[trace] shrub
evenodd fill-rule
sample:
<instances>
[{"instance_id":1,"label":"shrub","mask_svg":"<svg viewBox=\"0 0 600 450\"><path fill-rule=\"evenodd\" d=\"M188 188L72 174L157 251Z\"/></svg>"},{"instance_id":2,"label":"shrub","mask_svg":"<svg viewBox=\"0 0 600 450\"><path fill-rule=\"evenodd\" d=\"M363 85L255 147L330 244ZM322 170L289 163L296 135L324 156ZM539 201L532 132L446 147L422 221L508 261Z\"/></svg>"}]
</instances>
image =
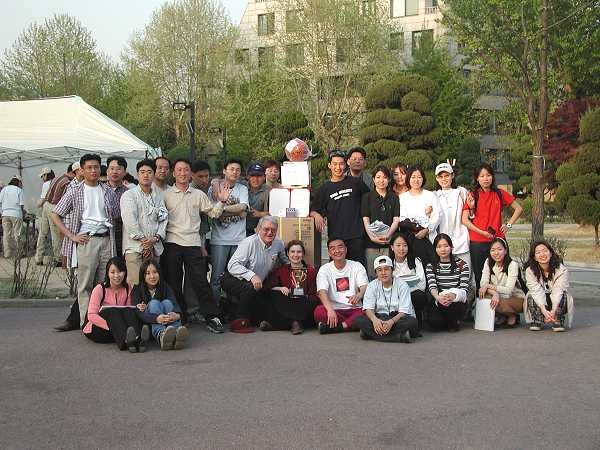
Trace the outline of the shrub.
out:
<instances>
[{"instance_id":1,"label":"shrub","mask_svg":"<svg viewBox=\"0 0 600 450\"><path fill-rule=\"evenodd\" d=\"M403 143L387 139L382 139L366 145L367 155L368 161L371 162L379 160L397 156L402 156L406 153L407 149L406 145Z\"/></svg>"},{"instance_id":2,"label":"shrub","mask_svg":"<svg viewBox=\"0 0 600 450\"><path fill-rule=\"evenodd\" d=\"M600 141L600 107L584 114L580 122L580 136L583 142L587 142Z\"/></svg>"},{"instance_id":3,"label":"shrub","mask_svg":"<svg viewBox=\"0 0 600 450\"><path fill-rule=\"evenodd\" d=\"M383 124L377 124L361 129L359 132L359 138L363 144L367 144L375 142L381 139L401 140L405 134L401 128Z\"/></svg>"},{"instance_id":4,"label":"shrub","mask_svg":"<svg viewBox=\"0 0 600 450\"><path fill-rule=\"evenodd\" d=\"M417 130L421 122L421 115L413 111L402 111L391 109L379 109L368 113L365 122L364 126L369 126L380 123L398 127Z\"/></svg>"},{"instance_id":5,"label":"shrub","mask_svg":"<svg viewBox=\"0 0 600 450\"><path fill-rule=\"evenodd\" d=\"M422 94L416 91L412 91L407 94L402 98L401 102L401 106L403 110L408 110L413 111L424 114L431 114L431 104L428 98Z\"/></svg>"},{"instance_id":6,"label":"shrub","mask_svg":"<svg viewBox=\"0 0 600 450\"><path fill-rule=\"evenodd\" d=\"M408 148L412 149L423 148L430 148L435 147L441 140L442 136L442 132L440 128L435 128L427 133L423 135L418 135L411 138L408 144Z\"/></svg>"}]
</instances>

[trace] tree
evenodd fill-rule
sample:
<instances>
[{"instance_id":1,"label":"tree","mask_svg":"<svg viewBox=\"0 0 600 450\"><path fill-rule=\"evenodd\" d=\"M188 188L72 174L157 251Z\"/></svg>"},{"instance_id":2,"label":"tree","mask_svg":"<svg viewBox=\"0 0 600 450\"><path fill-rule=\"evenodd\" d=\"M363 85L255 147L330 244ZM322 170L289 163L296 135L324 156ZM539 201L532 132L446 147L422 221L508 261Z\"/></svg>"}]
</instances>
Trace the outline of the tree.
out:
<instances>
[{"instance_id":1,"label":"tree","mask_svg":"<svg viewBox=\"0 0 600 450\"><path fill-rule=\"evenodd\" d=\"M134 68L139 72L136 76L147 77L155 92L160 94L160 107L165 115L171 108L171 102L178 101L185 102L196 101L196 124L201 128L196 133L196 137L204 137L215 123L227 84L227 62L236 37L236 32L222 5L215 0L175 0L160 7L153 15L152 19L142 32L137 33L131 40L125 60L127 65ZM171 115L173 129L179 138L184 132L183 123L188 114Z\"/></svg>"},{"instance_id":2,"label":"tree","mask_svg":"<svg viewBox=\"0 0 600 450\"><path fill-rule=\"evenodd\" d=\"M550 0L534 0L533 3L520 0L482 0L475 2L468 0L447 0L442 8L443 22L457 39L464 44L467 52L485 65L487 70L491 70L515 93L526 103L528 124L531 130L533 146L533 204L532 231L534 239L543 236L544 218L544 199L543 158L542 147L549 108L549 52L550 36L557 30L550 27Z\"/></svg>"},{"instance_id":3,"label":"tree","mask_svg":"<svg viewBox=\"0 0 600 450\"><path fill-rule=\"evenodd\" d=\"M468 186L473 184L473 174L475 170L481 163L481 146L480 142L476 137L469 136L464 138L454 153L451 153L452 159L456 159L456 173L457 171L456 184L464 186Z\"/></svg>"},{"instance_id":4,"label":"tree","mask_svg":"<svg viewBox=\"0 0 600 450\"><path fill-rule=\"evenodd\" d=\"M271 44L275 50L275 64L295 87L294 96L297 107L307 119L310 128L314 131L316 140L328 148L338 147L352 142L355 128L363 114L363 96L371 86L384 79L391 73L396 73L401 62L399 51L389 51L390 35L399 31L392 23L387 7L378 1L350 2L339 0L277 0L271 12L282 20L274 23Z\"/></svg>"},{"instance_id":5,"label":"tree","mask_svg":"<svg viewBox=\"0 0 600 450\"><path fill-rule=\"evenodd\" d=\"M110 65L108 58L97 50L96 43L91 34L77 19L64 14L54 16L40 24L34 23L25 30L5 53L2 62L5 85L11 97L16 99L71 95L78 95L94 105L102 95L102 85Z\"/></svg>"},{"instance_id":6,"label":"tree","mask_svg":"<svg viewBox=\"0 0 600 450\"><path fill-rule=\"evenodd\" d=\"M556 196L556 201L563 206L578 224L594 225L595 234L595 246L600 246L599 232L600 220L600 108L585 114L581 121L580 128L581 140L585 143L579 147L575 156L571 161L560 166L557 172L557 178L560 183Z\"/></svg>"}]
</instances>

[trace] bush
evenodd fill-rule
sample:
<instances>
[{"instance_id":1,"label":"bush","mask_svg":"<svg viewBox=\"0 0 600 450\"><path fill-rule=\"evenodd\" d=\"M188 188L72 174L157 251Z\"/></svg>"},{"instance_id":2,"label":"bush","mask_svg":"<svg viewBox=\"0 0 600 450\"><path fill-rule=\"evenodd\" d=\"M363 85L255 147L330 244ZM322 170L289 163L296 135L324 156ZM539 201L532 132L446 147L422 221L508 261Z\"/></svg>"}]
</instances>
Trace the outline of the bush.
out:
<instances>
[{"instance_id":1,"label":"bush","mask_svg":"<svg viewBox=\"0 0 600 450\"><path fill-rule=\"evenodd\" d=\"M385 159L398 156L401 157L406 153L407 149L406 144L392 140L382 139L366 145L367 155L368 161L377 164L379 159Z\"/></svg>"},{"instance_id":2,"label":"bush","mask_svg":"<svg viewBox=\"0 0 600 450\"><path fill-rule=\"evenodd\" d=\"M414 149L406 152L404 156L403 160L407 165L412 166L418 166L426 170L429 168L433 167L433 161L431 152L427 150L423 149ZM430 179L433 177L426 177Z\"/></svg>"},{"instance_id":3,"label":"bush","mask_svg":"<svg viewBox=\"0 0 600 450\"><path fill-rule=\"evenodd\" d=\"M166 152L166 157L173 163L178 159L190 159L190 149L189 145L183 144L178 144L177 146L171 149ZM196 157L198 157L198 147L196 153Z\"/></svg>"},{"instance_id":4,"label":"bush","mask_svg":"<svg viewBox=\"0 0 600 450\"><path fill-rule=\"evenodd\" d=\"M437 95L437 87L434 81L427 77L414 74L405 75L395 79L390 82L392 89L397 97L401 98L410 92L414 91L419 93L431 100L435 99Z\"/></svg>"},{"instance_id":5,"label":"bush","mask_svg":"<svg viewBox=\"0 0 600 450\"><path fill-rule=\"evenodd\" d=\"M423 135L419 135L411 138L408 144L408 148L412 149L423 148L430 148L434 147L438 145L442 138L442 132L440 128L435 128L427 133Z\"/></svg>"},{"instance_id":6,"label":"bush","mask_svg":"<svg viewBox=\"0 0 600 450\"><path fill-rule=\"evenodd\" d=\"M394 108L399 108L401 103L402 96L397 94L389 82L384 82L373 87L368 91L365 97L365 106L370 110L389 107Z\"/></svg>"},{"instance_id":7,"label":"bush","mask_svg":"<svg viewBox=\"0 0 600 450\"><path fill-rule=\"evenodd\" d=\"M583 142L587 142L600 141L600 107L584 114L580 122L580 136Z\"/></svg>"},{"instance_id":8,"label":"bush","mask_svg":"<svg viewBox=\"0 0 600 450\"><path fill-rule=\"evenodd\" d=\"M375 142L381 139L399 140L403 138L405 134L401 128L387 125L383 124L377 124L364 128L359 131L359 138L363 144L367 144Z\"/></svg>"},{"instance_id":9,"label":"bush","mask_svg":"<svg viewBox=\"0 0 600 450\"><path fill-rule=\"evenodd\" d=\"M408 110L413 111L424 114L431 114L431 104L428 98L422 94L416 91L412 91L407 94L402 98L401 102L401 106L403 110Z\"/></svg>"},{"instance_id":10,"label":"bush","mask_svg":"<svg viewBox=\"0 0 600 450\"><path fill-rule=\"evenodd\" d=\"M379 109L368 113L364 125L366 127L380 123L397 127L403 127L412 130L417 130L421 122L421 115L413 111L402 111L391 109Z\"/></svg>"}]
</instances>

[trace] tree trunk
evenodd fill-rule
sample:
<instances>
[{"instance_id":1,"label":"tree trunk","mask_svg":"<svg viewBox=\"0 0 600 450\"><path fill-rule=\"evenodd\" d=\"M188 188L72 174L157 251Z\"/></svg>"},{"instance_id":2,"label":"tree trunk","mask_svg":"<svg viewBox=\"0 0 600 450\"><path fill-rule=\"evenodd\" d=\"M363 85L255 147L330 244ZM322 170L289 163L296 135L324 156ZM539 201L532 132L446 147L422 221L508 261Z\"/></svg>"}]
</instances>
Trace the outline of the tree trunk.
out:
<instances>
[{"instance_id":1,"label":"tree trunk","mask_svg":"<svg viewBox=\"0 0 600 450\"><path fill-rule=\"evenodd\" d=\"M533 133L533 152L532 167L533 171L532 186L532 196L533 200L532 217L532 239L537 240L542 238L544 233L544 182L543 169L544 161L542 152L543 132L536 129Z\"/></svg>"},{"instance_id":2,"label":"tree trunk","mask_svg":"<svg viewBox=\"0 0 600 450\"><path fill-rule=\"evenodd\" d=\"M599 224L595 224L594 226L595 234L595 246L598 247L600 246L599 231Z\"/></svg>"}]
</instances>

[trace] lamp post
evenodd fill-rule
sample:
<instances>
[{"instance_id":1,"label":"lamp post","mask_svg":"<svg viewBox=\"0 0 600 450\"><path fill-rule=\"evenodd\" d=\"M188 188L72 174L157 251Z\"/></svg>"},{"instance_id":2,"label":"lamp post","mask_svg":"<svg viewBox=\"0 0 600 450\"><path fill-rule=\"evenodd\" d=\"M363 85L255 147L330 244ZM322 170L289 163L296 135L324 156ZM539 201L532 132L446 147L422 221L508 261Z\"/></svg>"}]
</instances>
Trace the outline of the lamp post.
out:
<instances>
[{"instance_id":1,"label":"lamp post","mask_svg":"<svg viewBox=\"0 0 600 450\"><path fill-rule=\"evenodd\" d=\"M195 129L195 101L192 101L188 103L182 102L173 102L172 105L173 110L177 111L181 111L190 110L190 118L189 125L188 129L190 133L190 160L193 164L196 158L196 152Z\"/></svg>"}]
</instances>

